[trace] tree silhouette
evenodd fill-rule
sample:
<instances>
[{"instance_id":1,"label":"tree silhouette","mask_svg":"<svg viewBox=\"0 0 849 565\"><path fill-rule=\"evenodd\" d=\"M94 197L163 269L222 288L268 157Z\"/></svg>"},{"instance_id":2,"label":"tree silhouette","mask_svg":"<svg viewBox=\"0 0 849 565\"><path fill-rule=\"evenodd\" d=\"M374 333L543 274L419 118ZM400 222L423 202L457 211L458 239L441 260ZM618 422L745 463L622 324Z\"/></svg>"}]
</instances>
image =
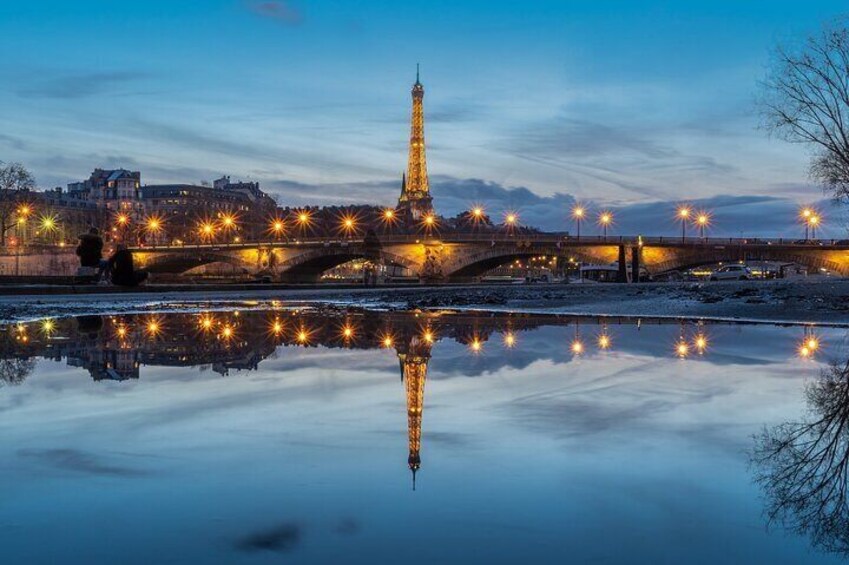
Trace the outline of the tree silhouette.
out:
<instances>
[{"instance_id":1,"label":"tree silhouette","mask_svg":"<svg viewBox=\"0 0 849 565\"><path fill-rule=\"evenodd\" d=\"M756 467L755 478L763 489L767 500L765 511L770 524L777 522L797 533L810 536L814 546L845 557L849 556L849 507L847 499L847 484L849 480L849 361L844 365L835 365L823 372L820 378L806 386L807 415L801 421L784 423L764 430L757 438L751 459Z\"/></svg>"},{"instance_id":2,"label":"tree silhouette","mask_svg":"<svg viewBox=\"0 0 849 565\"><path fill-rule=\"evenodd\" d=\"M20 385L31 374L34 369L36 364L36 360L32 358L9 358L5 359L0 359L0 386L13 386Z\"/></svg>"},{"instance_id":3,"label":"tree silhouette","mask_svg":"<svg viewBox=\"0 0 849 565\"><path fill-rule=\"evenodd\" d=\"M766 127L789 141L810 146L815 152L810 170L812 178L823 183L835 197L844 201L849 200L849 19L841 18L826 27L818 34L811 37L799 48L780 47L776 50L774 66L764 83L761 104Z\"/></svg>"}]
</instances>

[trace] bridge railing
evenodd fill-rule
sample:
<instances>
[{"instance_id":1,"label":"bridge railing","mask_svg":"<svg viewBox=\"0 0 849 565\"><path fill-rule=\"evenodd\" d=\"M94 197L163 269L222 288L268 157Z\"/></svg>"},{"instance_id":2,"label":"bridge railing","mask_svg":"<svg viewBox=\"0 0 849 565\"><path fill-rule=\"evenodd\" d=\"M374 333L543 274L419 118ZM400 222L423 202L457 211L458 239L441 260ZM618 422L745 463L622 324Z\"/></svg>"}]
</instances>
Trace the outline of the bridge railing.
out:
<instances>
[{"instance_id":1,"label":"bridge railing","mask_svg":"<svg viewBox=\"0 0 849 565\"><path fill-rule=\"evenodd\" d=\"M849 249L849 240L822 239L748 238L689 237L661 236L578 236L565 232L548 232L544 233L451 233L439 235L411 234L390 234L377 237L382 245L418 243L428 244L451 243L455 244L470 243L489 243L493 245L511 243L535 243L568 247L621 245L632 246L638 245L661 247L691 247L695 248L735 246L786 246L804 248L834 248ZM263 248L320 247L360 245L365 242L362 237L306 237L275 240L246 241L237 243L191 243L160 245L146 245L130 248L136 252L148 252L182 250L214 251Z\"/></svg>"}]
</instances>

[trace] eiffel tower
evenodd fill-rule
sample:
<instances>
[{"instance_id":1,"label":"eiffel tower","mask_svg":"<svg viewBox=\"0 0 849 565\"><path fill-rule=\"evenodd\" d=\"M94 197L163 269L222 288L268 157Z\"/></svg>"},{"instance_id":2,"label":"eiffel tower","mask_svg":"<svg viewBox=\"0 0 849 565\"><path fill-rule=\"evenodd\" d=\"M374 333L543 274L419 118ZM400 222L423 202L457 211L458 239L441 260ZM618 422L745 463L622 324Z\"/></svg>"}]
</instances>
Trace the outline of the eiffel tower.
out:
<instances>
[{"instance_id":1,"label":"eiffel tower","mask_svg":"<svg viewBox=\"0 0 849 565\"><path fill-rule=\"evenodd\" d=\"M430 194L426 160L424 129L424 115L423 108L424 88L420 81L418 64L416 81L412 88L412 103L411 130L407 171L402 177L402 186L398 206L407 219L416 222L433 211L432 198Z\"/></svg>"}]
</instances>

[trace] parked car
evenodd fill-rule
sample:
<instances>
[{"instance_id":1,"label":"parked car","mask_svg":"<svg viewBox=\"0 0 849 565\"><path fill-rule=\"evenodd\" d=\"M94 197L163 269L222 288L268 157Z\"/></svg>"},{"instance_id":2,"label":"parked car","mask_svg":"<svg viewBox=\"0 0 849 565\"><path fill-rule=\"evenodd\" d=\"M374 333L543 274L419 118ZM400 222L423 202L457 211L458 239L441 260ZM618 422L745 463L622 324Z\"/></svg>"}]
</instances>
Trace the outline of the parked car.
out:
<instances>
[{"instance_id":1,"label":"parked car","mask_svg":"<svg viewBox=\"0 0 849 565\"><path fill-rule=\"evenodd\" d=\"M752 272L748 266L744 265L727 265L715 270L710 276L710 281L733 280L748 280L752 278Z\"/></svg>"}]
</instances>

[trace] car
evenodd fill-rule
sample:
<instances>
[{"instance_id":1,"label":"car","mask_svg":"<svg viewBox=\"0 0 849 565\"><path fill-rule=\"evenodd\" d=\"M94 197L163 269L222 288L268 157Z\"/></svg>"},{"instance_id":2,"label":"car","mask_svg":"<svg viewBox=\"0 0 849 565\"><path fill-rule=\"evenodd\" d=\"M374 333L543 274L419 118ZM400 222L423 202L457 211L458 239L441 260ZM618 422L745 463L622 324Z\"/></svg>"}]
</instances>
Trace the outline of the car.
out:
<instances>
[{"instance_id":1,"label":"car","mask_svg":"<svg viewBox=\"0 0 849 565\"><path fill-rule=\"evenodd\" d=\"M713 281L730 280L748 280L752 278L752 272L748 266L740 264L735 265L729 265L721 267L711 273L709 280Z\"/></svg>"}]
</instances>

